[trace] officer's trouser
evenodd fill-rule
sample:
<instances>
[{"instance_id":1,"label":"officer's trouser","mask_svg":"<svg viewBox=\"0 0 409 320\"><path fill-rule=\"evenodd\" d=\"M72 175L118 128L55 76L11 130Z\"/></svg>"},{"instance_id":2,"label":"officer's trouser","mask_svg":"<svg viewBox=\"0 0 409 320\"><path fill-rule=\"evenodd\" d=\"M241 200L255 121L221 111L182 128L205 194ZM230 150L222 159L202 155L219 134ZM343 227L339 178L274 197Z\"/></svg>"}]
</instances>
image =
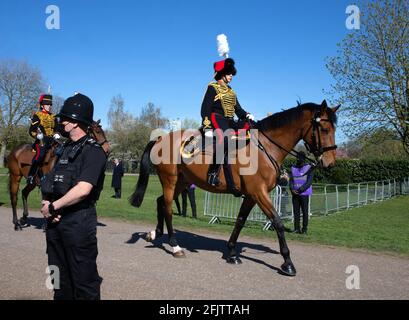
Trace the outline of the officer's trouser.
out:
<instances>
[{"instance_id":1,"label":"officer's trouser","mask_svg":"<svg viewBox=\"0 0 409 320\"><path fill-rule=\"evenodd\" d=\"M100 299L100 285L102 281L98 274L96 261L98 253L96 233L97 221L95 207L84 209L64 215L58 224L48 223L46 234L48 260L49 266L57 266L59 270L59 283L60 289L56 289L56 279L54 278L54 300L78 299L95 300ZM52 276L56 276L55 271Z\"/></svg>"}]
</instances>

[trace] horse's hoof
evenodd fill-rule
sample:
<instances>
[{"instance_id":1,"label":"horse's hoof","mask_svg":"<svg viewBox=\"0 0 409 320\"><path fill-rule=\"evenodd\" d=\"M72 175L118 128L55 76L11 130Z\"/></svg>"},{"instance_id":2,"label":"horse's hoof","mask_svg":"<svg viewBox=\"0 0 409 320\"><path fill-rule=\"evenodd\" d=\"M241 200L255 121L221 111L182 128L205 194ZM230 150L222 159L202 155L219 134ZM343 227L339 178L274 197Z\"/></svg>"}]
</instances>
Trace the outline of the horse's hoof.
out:
<instances>
[{"instance_id":1,"label":"horse's hoof","mask_svg":"<svg viewBox=\"0 0 409 320\"><path fill-rule=\"evenodd\" d=\"M16 224L15 225L14 230L17 231L22 231L22 228L20 224L18 223Z\"/></svg>"},{"instance_id":2,"label":"horse's hoof","mask_svg":"<svg viewBox=\"0 0 409 320\"><path fill-rule=\"evenodd\" d=\"M145 240L148 242L152 242L154 240L152 236L152 233L151 232L147 232L145 236Z\"/></svg>"},{"instance_id":3,"label":"horse's hoof","mask_svg":"<svg viewBox=\"0 0 409 320\"><path fill-rule=\"evenodd\" d=\"M229 257L226 259L227 263L232 264L238 265L243 263L242 262L240 258L236 256L232 256L230 257Z\"/></svg>"},{"instance_id":4,"label":"horse's hoof","mask_svg":"<svg viewBox=\"0 0 409 320\"><path fill-rule=\"evenodd\" d=\"M281 266L281 270L285 275L290 276L295 276L296 274L296 270L293 264L291 263L285 263Z\"/></svg>"},{"instance_id":5,"label":"horse's hoof","mask_svg":"<svg viewBox=\"0 0 409 320\"><path fill-rule=\"evenodd\" d=\"M28 226L28 224L27 219L22 218L19 220L19 224L23 227L24 226Z\"/></svg>"},{"instance_id":6,"label":"horse's hoof","mask_svg":"<svg viewBox=\"0 0 409 320\"><path fill-rule=\"evenodd\" d=\"M179 251L177 251L173 253L173 257L178 258L186 258L186 256L183 250Z\"/></svg>"}]
</instances>

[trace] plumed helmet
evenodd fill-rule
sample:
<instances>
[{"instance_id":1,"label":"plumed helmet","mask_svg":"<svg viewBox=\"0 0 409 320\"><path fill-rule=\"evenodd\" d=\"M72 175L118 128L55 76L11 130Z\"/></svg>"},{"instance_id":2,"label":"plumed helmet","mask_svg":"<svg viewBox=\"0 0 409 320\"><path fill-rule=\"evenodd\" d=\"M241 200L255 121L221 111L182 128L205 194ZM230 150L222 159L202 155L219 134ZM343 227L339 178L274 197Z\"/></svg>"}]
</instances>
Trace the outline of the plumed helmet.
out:
<instances>
[{"instance_id":1,"label":"plumed helmet","mask_svg":"<svg viewBox=\"0 0 409 320\"><path fill-rule=\"evenodd\" d=\"M93 121L93 117L94 107L93 103L90 98L84 95L78 93L73 96L66 99L57 117L62 117L67 118L83 123L87 125L91 125Z\"/></svg>"},{"instance_id":2,"label":"plumed helmet","mask_svg":"<svg viewBox=\"0 0 409 320\"><path fill-rule=\"evenodd\" d=\"M233 59L231 58L227 58L227 59L215 62L214 65L215 77L214 75L215 80L219 80L224 76L230 74L234 76L236 75L237 71L235 67L235 63Z\"/></svg>"},{"instance_id":3,"label":"plumed helmet","mask_svg":"<svg viewBox=\"0 0 409 320\"><path fill-rule=\"evenodd\" d=\"M52 105L52 95L48 94L41 94L39 98L39 102L40 106L47 105Z\"/></svg>"}]
</instances>

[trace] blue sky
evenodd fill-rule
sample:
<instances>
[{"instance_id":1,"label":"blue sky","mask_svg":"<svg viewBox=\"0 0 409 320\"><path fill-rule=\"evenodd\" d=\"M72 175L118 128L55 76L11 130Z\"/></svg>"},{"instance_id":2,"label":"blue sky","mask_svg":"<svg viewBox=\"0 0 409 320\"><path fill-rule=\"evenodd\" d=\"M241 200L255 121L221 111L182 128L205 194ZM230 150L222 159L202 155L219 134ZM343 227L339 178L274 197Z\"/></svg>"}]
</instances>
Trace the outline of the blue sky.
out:
<instances>
[{"instance_id":1,"label":"blue sky","mask_svg":"<svg viewBox=\"0 0 409 320\"><path fill-rule=\"evenodd\" d=\"M336 53L337 45L350 31L345 26L346 15L345 10L352 1L337 0L291 1L196 1L190 0L154 1L102 1L88 0L84 1L2 0L0 4L0 59L9 58L22 59L39 68L53 89L53 93L66 98L77 91L87 94L95 103L95 119L101 118L106 126L106 116L112 96L121 93L125 100L125 108L136 115L149 101L161 107L165 116L172 118L193 118L200 121L200 106L206 86L213 78L212 64L219 59L216 46L216 35L222 33L227 35L231 51L230 56L235 59L238 72L232 83L242 106L259 119L265 117L268 112L276 112L296 105L296 100L301 98L302 102L321 102L325 97L322 89L329 89L332 79L325 67L325 58ZM50 3L60 8L61 30L48 30L44 24L48 16L45 11Z\"/></svg>"}]
</instances>

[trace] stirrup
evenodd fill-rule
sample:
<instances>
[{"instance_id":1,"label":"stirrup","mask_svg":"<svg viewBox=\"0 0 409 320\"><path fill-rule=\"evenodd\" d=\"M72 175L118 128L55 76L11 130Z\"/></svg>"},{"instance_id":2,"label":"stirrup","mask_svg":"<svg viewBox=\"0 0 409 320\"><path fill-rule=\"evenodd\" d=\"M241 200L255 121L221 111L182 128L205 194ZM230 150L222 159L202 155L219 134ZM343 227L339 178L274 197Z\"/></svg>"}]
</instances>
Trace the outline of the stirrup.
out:
<instances>
[{"instance_id":1,"label":"stirrup","mask_svg":"<svg viewBox=\"0 0 409 320\"><path fill-rule=\"evenodd\" d=\"M31 185L35 184L35 176L28 176L26 180L27 180L27 184Z\"/></svg>"},{"instance_id":2,"label":"stirrup","mask_svg":"<svg viewBox=\"0 0 409 320\"><path fill-rule=\"evenodd\" d=\"M220 181L216 172L212 172L208 174L208 183L212 186L216 186L216 187L220 185Z\"/></svg>"}]
</instances>

